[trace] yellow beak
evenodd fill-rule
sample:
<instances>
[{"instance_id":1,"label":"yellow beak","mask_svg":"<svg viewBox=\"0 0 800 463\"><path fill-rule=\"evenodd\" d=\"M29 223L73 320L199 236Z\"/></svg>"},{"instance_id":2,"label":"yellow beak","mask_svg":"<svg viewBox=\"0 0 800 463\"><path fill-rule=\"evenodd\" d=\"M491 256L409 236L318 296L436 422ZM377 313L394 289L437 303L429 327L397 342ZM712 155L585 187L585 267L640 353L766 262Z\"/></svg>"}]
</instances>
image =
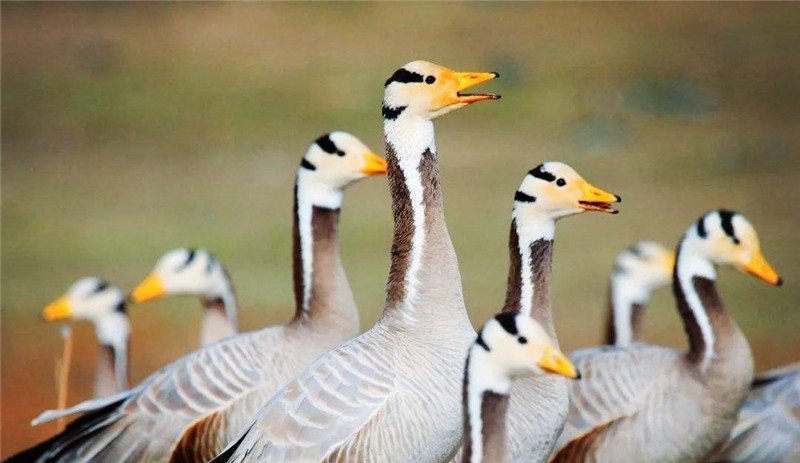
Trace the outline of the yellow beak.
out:
<instances>
[{"instance_id":1,"label":"yellow beak","mask_svg":"<svg viewBox=\"0 0 800 463\"><path fill-rule=\"evenodd\" d=\"M481 101L488 100L495 100L500 98L500 95L489 93L461 94L460 92L468 88L499 77L498 72L453 72L453 76L457 82L456 89L456 100L452 103L461 103L470 104Z\"/></svg>"},{"instance_id":2,"label":"yellow beak","mask_svg":"<svg viewBox=\"0 0 800 463\"><path fill-rule=\"evenodd\" d=\"M572 362L557 349L551 345L545 348L544 356L539 360L538 364L541 369L547 372L564 376L569 378L576 379L580 378L580 376Z\"/></svg>"},{"instance_id":3,"label":"yellow beak","mask_svg":"<svg viewBox=\"0 0 800 463\"><path fill-rule=\"evenodd\" d=\"M674 269L676 258L675 252L668 252L661 256L659 260L659 265L666 271L671 275Z\"/></svg>"},{"instance_id":4,"label":"yellow beak","mask_svg":"<svg viewBox=\"0 0 800 463\"><path fill-rule=\"evenodd\" d=\"M162 284L160 277L154 274L150 274L135 288L131 294L131 298L134 303L141 303L160 298L165 295L165 290Z\"/></svg>"},{"instance_id":5,"label":"yellow beak","mask_svg":"<svg viewBox=\"0 0 800 463\"><path fill-rule=\"evenodd\" d=\"M362 169L362 173L369 175L376 175L385 174L387 171L387 161L382 157L372 152L367 152L365 155L365 164Z\"/></svg>"},{"instance_id":6,"label":"yellow beak","mask_svg":"<svg viewBox=\"0 0 800 463\"><path fill-rule=\"evenodd\" d=\"M580 186L582 194L579 200L579 206L587 211L597 211L615 214L619 212L612 208L610 204L613 203L621 202L621 198L618 196L598 188L583 180Z\"/></svg>"},{"instance_id":7,"label":"yellow beak","mask_svg":"<svg viewBox=\"0 0 800 463\"><path fill-rule=\"evenodd\" d=\"M781 286L783 282L781 278L773 267L769 264L760 250L756 250L752 255L749 262L744 266L743 270L748 273L774 286Z\"/></svg>"},{"instance_id":8,"label":"yellow beak","mask_svg":"<svg viewBox=\"0 0 800 463\"><path fill-rule=\"evenodd\" d=\"M43 312L44 319L49 322L61 320L66 320L72 318L72 313L69 302L66 296L62 296L55 301L46 306Z\"/></svg>"}]
</instances>

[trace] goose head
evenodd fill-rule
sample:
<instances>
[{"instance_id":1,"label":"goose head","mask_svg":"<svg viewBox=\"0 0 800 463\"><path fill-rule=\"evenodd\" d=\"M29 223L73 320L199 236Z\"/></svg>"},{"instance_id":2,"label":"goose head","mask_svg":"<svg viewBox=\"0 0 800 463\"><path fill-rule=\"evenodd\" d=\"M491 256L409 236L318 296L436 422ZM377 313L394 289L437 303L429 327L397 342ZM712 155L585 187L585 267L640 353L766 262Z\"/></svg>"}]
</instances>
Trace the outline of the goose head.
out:
<instances>
[{"instance_id":1,"label":"goose head","mask_svg":"<svg viewBox=\"0 0 800 463\"><path fill-rule=\"evenodd\" d=\"M593 186L568 165L558 162L546 162L529 171L523 180L515 195L514 208L514 216L522 226L528 221L534 221L539 222L543 216L553 221L560 218L581 213L587 211L596 211L614 214L618 212L610 205L621 201L620 197Z\"/></svg>"},{"instance_id":2,"label":"goose head","mask_svg":"<svg viewBox=\"0 0 800 463\"><path fill-rule=\"evenodd\" d=\"M571 378L578 378L579 374L572 363L555 345L541 326L527 314L506 312L497 315L484 325L470 349L470 373L487 381L498 381L497 388L488 383L486 388L502 393L511 380L517 377L550 374L555 374Z\"/></svg>"},{"instance_id":3,"label":"goose head","mask_svg":"<svg viewBox=\"0 0 800 463\"><path fill-rule=\"evenodd\" d=\"M150 274L135 287L130 296L131 300L136 303L141 303L161 298L170 295L195 295L210 299L225 298L231 291L230 282L226 271L216 258L207 249L177 248L166 253L159 259Z\"/></svg>"},{"instance_id":4,"label":"goose head","mask_svg":"<svg viewBox=\"0 0 800 463\"><path fill-rule=\"evenodd\" d=\"M386 160L372 151L358 138L346 132L336 131L322 135L311 144L301 162L299 173L301 182L323 190L342 191L351 184L368 176L385 174L387 170Z\"/></svg>"},{"instance_id":5,"label":"goose head","mask_svg":"<svg viewBox=\"0 0 800 463\"><path fill-rule=\"evenodd\" d=\"M117 345L127 337L129 327L125 310L125 295L120 289L97 277L86 277L80 279L71 286L64 295L46 306L43 311L43 317L47 322L60 321L87 321L94 324L101 343L111 345Z\"/></svg>"},{"instance_id":6,"label":"goose head","mask_svg":"<svg viewBox=\"0 0 800 463\"><path fill-rule=\"evenodd\" d=\"M642 241L624 250L617 256L614 266L614 273L612 278L624 280L626 285L633 286L644 294L648 294L657 289L670 283L672 276L675 260L675 253L655 241Z\"/></svg>"},{"instance_id":7,"label":"goose head","mask_svg":"<svg viewBox=\"0 0 800 463\"><path fill-rule=\"evenodd\" d=\"M782 285L782 280L776 271L768 262L762 252L757 232L751 223L742 215L733 211L719 209L707 213L688 229L680 246L679 253L679 261L686 258L687 264L692 265L689 256L696 256L706 259L715 265L728 265L764 281L771 285L778 286Z\"/></svg>"},{"instance_id":8,"label":"goose head","mask_svg":"<svg viewBox=\"0 0 800 463\"><path fill-rule=\"evenodd\" d=\"M383 104L384 119L394 120L401 114L412 114L430 120L456 109L481 101L500 99L500 95L489 93L465 93L464 90L473 86L500 77L497 72L457 72L440 65L425 61L413 61L398 69L385 83L385 92Z\"/></svg>"}]
</instances>

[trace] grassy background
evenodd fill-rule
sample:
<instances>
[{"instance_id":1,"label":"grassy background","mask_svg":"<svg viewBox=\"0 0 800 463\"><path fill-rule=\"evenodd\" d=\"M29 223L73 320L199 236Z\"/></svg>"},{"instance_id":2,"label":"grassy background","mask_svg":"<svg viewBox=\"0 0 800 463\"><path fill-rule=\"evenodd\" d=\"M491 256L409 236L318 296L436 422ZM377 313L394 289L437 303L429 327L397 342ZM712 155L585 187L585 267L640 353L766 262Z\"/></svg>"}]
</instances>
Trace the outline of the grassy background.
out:
<instances>
[{"instance_id":1,"label":"grassy background","mask_svg":"<svg viewBox=\"0 0 800 463\"><path fill-rule=\"evenodd\" d=\"M504 4L21 4L2 2L2 452L3 457L52 433L53 426L30 428L26 423L42 409L54 406L53 363L61 344L57 328L40 322L40 309L80 276L100 273L127 290L145 275L161 252L179 245L208 246L229 267L240 295L242 326L248 329L286 320L292 312L289 263L291 182L299 158L316 135L336 128L353 132L376 150L382 149L380 107L383 81L402 63L423 58L461 70L498 70L504 78L486 87L504 94L502 101L478 105L442 118L436 125L450 229L458 251L470 315L478 325L502 303L507 260L506 243L512 193L526 170L548 158L567 161L593 183L625 197L619 216L584 215L559 224L554 285L555 316L563 346L568 349L597 344L604 314L606 281L616 251L643 237L673 245L686 226L707 209L723 206L744 212L757 226L767 255L787 281L779 290L729 270L721 271L721 290L731 312L751 339L759 370L800 358L798 199L800 195L800 7L796 4ZM342 219L344 258L366 328L378 318L388 266L391 220L385 181L371 178L351 188ZM133 382L196 347L201 313L196 299L176 299L131 308ZM647 326L648 340L678 346L685 342L668 290L656 295ZM96 346L91 327L79 326L70 403L90 396Z\"/></svg>"}]
</instances>

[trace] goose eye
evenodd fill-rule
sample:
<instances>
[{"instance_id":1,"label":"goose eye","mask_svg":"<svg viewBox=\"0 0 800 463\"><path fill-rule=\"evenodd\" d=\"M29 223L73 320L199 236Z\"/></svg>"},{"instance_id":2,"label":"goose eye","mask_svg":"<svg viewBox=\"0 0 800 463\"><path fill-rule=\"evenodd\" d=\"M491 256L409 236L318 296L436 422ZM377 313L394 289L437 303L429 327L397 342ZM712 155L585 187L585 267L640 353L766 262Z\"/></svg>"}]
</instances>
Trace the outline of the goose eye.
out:
<instances>
[{"instance_id":1,"label":"goose eye","mask_svg":"<svg viewBox=\"0 0 800 463\"><path fill-rule=\"evenodd\" d=\"M562 187L565 185L566 185L566 181L562 178L558 178L556 182L557 186Z\"/></svg>"},{"instance_id":2,"label":"goose eye","mask_svg":"<svg viewBox=\"0 0 800 463\"><path fill-rule=\"evenodd\" d=\"M523 336L519 336L518 338L518 342L521 344L526 344L528 339Z\"/></svg>"},{"instance_id":3,"label":"goose eye","mask_svg":"<svg viewBox=\"0 0 800 463\"><path fill-rule=\"evenodd\" d=\"M436 80L436 78L435 77L431 75L432 76L428 76L425 78L425 82L428 84L433 84Z\"/></svg>"}]
</instances>

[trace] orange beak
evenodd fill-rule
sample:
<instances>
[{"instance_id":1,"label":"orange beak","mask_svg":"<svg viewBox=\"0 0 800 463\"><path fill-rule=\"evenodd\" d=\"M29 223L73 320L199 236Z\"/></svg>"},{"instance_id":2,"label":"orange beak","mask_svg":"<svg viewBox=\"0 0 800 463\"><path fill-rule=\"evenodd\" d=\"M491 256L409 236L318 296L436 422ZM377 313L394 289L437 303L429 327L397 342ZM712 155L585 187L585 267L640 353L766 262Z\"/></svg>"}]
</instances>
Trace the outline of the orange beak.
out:
<instances>
[{"instance_id":1,"label":"orange beak","mask_svg":"<svg viewBox=\"0 0 800 463\"><path fill-rule=\"evenodd\" d=\"M146 277L131 293L131 300L135 303L141 303L160 298L164 296L166 292L160 279L157 275L151 274Z\"/></svg>"},{"instance_id":2,"label":"orange beak","mask_svg":"<svg viewBox=\"0 0 800 463\"><path fill-rule=\"evenodd\" d=\"M44 319L49 322L54 321L71 319L72 313L69 302L66 296L63 296L46 306L43 312Z\"/></svg>"},{"instance_id":3,"label":"orange beak","mask_svg":"<svg viewBox=\"0 0 800 463\"><path fill-rule=\"evenodd\" d=\"M372 152L367 152L365 155L365 164L361 171L363 173L366 175L379 175L387 173L387 161L382 157Z\"/></svg>"},{"instance_id":4,"label":"orange beak","mask_svg":"<svg viewBox=\"0 0 800 463\"><path fill-rule=\"evenodd\" d=\"M769 264L760 249L752 254L750 261L742 268L745 272L758 278L774 286L781 286L783 282L781 278L773 267Z\"/></svg>"},{"instance_id":5,"label":"orange beak","mask_svg":"<svg viewBox=\"0 0 800 463\"><path fill-rule=\"evenodd\" d=\"M585 181L583 181L580 186L582 193L582 195L579 201L579 206L586 211L599 211L614 214L619 212L611 207L611 203L616 203L621 202L621 198L618 196L598 188Z\"/></svg>"},{"instance_id":6,"label":"orange beak","mask_svg":"<svg viewBox=\"0 0 800 463\"><path fill-rule=\"evenodd\" d=\"M492 80L499 77L498 72L454 72L453 75L457 83L456 88L456 101L453 103L461 103L470 104L486 100L496 100L500 98L500 95L492 93L481 93L465 94L460 92L466 89L484 82Z\"/></svg>"},{"instance_id":7,"label":"orange beak","mask_svg":"<svg viewBox=\"0 0 800 463\"><path fill-rule=\"evenodd\" d=\"M544 354L538 363L539 367L544 371L574 379L581 377L574 365L566 356L553 346L549 346L545 348Z\"/></svg>"}]
</instances>

